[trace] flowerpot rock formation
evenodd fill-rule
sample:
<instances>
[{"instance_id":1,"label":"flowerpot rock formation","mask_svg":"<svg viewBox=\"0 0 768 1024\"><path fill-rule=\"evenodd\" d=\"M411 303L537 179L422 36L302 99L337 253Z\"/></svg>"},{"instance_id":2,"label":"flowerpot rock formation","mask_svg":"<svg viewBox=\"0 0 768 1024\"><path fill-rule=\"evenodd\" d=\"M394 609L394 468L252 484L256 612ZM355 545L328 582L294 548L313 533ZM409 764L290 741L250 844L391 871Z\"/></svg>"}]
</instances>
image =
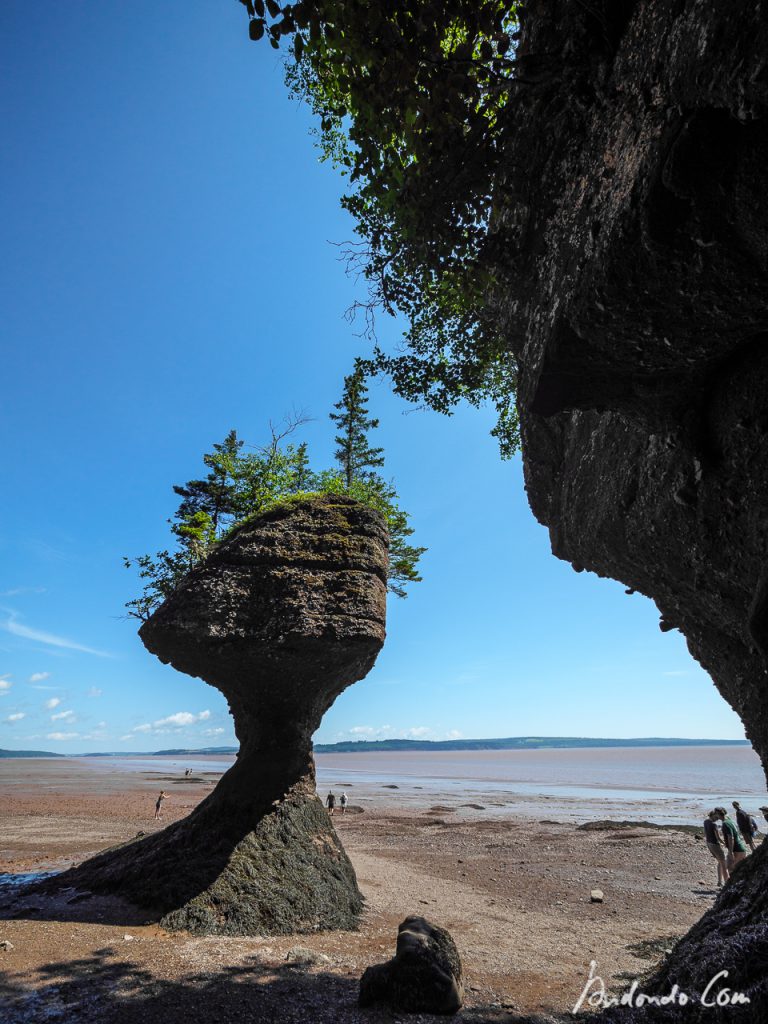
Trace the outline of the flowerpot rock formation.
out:
<instances>
[{"instance_id":1,"label":"flowerpot rock formation","mask_svg":"<svg viewBox=\"0 0 768 1024\"><path fill-rule=\"evenodd\" d=\"M151 836L108 851L57 877L52 884L116 893L159 914L165 927L229 935L274 934L354 927L362 903L353 868L316 793L311 737L339 693L368 674L384 642L388 535L381 515L344 496L329 495L289 502L240 526L199 565L139 630L146 649L181 672L204 679L227 696L240 746L239 757L208 797L187 817Z\"/></svg>"}]
</instances>

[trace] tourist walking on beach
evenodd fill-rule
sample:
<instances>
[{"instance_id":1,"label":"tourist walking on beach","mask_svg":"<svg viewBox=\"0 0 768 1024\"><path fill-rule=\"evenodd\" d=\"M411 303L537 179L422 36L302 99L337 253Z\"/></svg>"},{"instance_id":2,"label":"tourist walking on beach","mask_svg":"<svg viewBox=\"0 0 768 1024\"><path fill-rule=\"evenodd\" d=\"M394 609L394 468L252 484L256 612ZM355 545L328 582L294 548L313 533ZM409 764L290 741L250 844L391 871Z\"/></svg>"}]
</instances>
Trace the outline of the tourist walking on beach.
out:
<instances>
[{"instance_id":1,"label":"tourist walking on beach","mask_svg":"<svg viewBox=\"0 0 768 1024\"><path fill-rule=\"evenodd\" d=\"M326 800L326 805L331 816L333 815L335 806L336 798L332 791L329 791Z\"/></svg>"},{"instance_id":2,"label":"tourist walking on beach","mask_svg":"<svg viewBox=\"0 0 768 1024\"><path fill-rule=\"evenodd\" d=\"M747 844L752 852L756 851L753 836L757 830L755 822L751 815L741 808L739 801L733 801L732 805L735 810L737 826L745 843Z\"/></svg>"},{"instance_id":3,"label":"tourist walking on beach","mask_svg":"<svg viewBox=\"0 0 768 1024\"><path fill-rule=\"evenodd\" d=\"M344 815L348 801L347 795L345 791L342 791L340 798L340 805L342 817Z\"/></svg>"},{"instance_id":4,"label":"tourist walking on beach","mask_svg":"<svg viewBox=\"0 0 768 1024\"><path fill-rule=\"evenodd\" d=\"M155 820L162 818L160 813L163 801L167 798L164 790L161 790L156 803L155 812Z\"/></svg>"},{"instance_id":5,"label":"tourist walking on beach","mask_svg":"<svg viewBox=\"0 0 768 1024\"><path fill-rule=\"evenodd\" d=\"M704 832L706 844L711 855L717 860L718 887L721 887L729 878L729 873L726 861L725 853L720 838L716 824L717 816L715 810L709 812L707 816L704 820Z\"/></svg>"},{"instance_id":6,"label":"tourist walking on beach","mask_svg":"<svg viewBox=\"0 0 768 1024\"><path fill-rule=\"evenodd\" d=\"M722 823L723 838L728 851L726 862L729 872L733 872L734 866L746 857L746 847L740 837L736 824L728 817L727 810L723 807L715 807L715 813Z\"/></svg>"}]
</instances>

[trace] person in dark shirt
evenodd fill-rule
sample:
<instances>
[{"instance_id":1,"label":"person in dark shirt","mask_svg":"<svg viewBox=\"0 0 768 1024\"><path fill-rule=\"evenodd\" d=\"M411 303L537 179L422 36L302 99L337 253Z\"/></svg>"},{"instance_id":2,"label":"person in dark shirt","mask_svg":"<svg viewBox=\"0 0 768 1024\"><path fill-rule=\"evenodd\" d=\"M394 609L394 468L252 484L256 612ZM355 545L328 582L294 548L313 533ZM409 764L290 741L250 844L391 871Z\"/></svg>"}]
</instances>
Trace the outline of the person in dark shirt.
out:
<instances>
[{"instance_id":1,"label":"person in dark shirt","mask_svg":"<svg viewBox=\"0 0 768 1024\"><path fill-rule=\"evenodd\" d=\"M736 823L743 839L752 852L756 851L753 837L753 824L752 817L741 808L739 801L733 801L732 805L735 810L736 818Z\"/></svg>"},{"instance_id":2,"label":"person in dark shirt","mask_svg":"<svg viewBox=\"0 0 768 1024\"><path fill-rule=\"evenodd\" d=\"M164 790L161 790L156 802L155 813L155 820L158 820L162 818L161 811L163 801L167 798Z\"/></svg>"},{"instance_id":3,"label":"person in dark shirt","mask_svg":"<svg viewBox=\"0 0 768 1024\"><path fill-rule=\"evenodd\" d=\"M718 883L719 888L729 877L729 872L726 863L726 857L715 822L717 820L715 811L710 811L704 821L704 834L708 850L717 861Z\"/></svg>"},{"instance_id":4,"label":"person in dark shirt","mask_svg":"<svg viewBox=\"0 0 768 1024\"><path fill-rule=\"evenodd\" d=\"M326 799L326 805L331 816L333 815L336 801L335 794L330 790Z\"/></svg>"},{"instance_id":5,"label":"person in dark shirt","mask_svg":"<svg viewBox=\"0 0 768 1024\"><path fill-rule=\"evenodd\" d=\"M727 816L727 810L723 807L715 807L715 813L722 823L723 838L728 851L726 858L726 864L730 873L738 863L746 857L747 848L741 839L736 824Z\"/></svg>"}]
</instances>

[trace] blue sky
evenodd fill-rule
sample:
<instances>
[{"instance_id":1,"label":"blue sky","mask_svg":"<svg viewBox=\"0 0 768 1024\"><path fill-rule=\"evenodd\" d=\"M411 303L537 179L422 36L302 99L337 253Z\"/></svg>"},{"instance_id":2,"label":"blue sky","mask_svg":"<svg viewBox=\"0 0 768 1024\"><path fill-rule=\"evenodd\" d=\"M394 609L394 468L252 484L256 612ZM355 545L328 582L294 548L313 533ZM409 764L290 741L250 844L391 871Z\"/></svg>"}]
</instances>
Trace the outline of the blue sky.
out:
<instances>
[{"instance_id":1,"label":"blue sky","mask_svg":"<svg viewBox=\"0 0 768 1024\"><path fill-rule=\"evenodd\" d=\"M367 350L343 315L357 294L332 243L351 238L351 223L338 205L343 179L316 158L307 112L287 98L278 54L248 41L244 9L236 1L197 0L180 7L158 3L53 5L42 12L21 0L7 0L0 9L4 158L2 171L4 383L0 412L4 459L0 536L0 746L67 752L215 745L235 742L225 701L218 691L162 665L144 650L122 608L137 588L121 557L165 547L175 502L171 487L199 473L201 454L234 427L248 443L263 442L269 421L300 408L315 418L304 431L316 464L329 465L333 446L328 414L356 354ZM492 413L462 408L452 419L412 409L376 383L370 397L388 464L423 545L423 581L406 601L389 600L388 642L369 678L346 691L327 715L316 738L326 742L348 737L554 735L743 737L742 727L675 633L661 634L654 605L613 582L578 573L551 556L547 532L533 520L525 499L519 460L503 464L489 435ZM380 321L381 338L396 343L398 325Z\"/></svg>"}]
</instances>

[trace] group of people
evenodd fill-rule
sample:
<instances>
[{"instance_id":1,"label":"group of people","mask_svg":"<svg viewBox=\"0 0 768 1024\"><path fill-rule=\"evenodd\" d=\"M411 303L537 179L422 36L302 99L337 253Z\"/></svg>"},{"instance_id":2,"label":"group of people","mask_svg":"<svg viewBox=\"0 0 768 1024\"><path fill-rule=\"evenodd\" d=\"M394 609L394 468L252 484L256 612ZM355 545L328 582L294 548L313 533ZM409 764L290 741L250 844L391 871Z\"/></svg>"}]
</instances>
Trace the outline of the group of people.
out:
<instances>
[{"instance_id":1,"label":"group of people","mask_svg":"<svg viewBox=\"0 0 768 1024\"><path fill-rule=\"evenodd\" d=\"M167 799L167 795L164 790L161 790L156 802L155 809L155 820L161 820L162 816L161 812L163 802ZM329 791L328 795L325 802L330 815L333 815L336 807L337 799L333 792ZM344 815L348 804L348 798L346 792L342 791L338 800L339 807L342 815ZM185 775L191 774L191 769L187 769Z\"/></svg>"},{"instance_id":2,"label":"group of people","mask_svg":"<svg viewBox=\"0 0 768 1024\"><path fill-rule=\"evenodd\" d=\"M332 790L328 792L325 803L331 817L334 813L336 806L336 797ZM342 791L338 801L342 816L343 814L344 816L348 802L348 798L346 792Z\"/></svg>"},{"instance_id":3,"label":"group of people","mask_svg":"<svg viewBox=\"0 0 768 1024\"><path fill-rule=\"evenodd\" d=\"M739 801L732 801L737 821L733 821L724 807L716 807L710 811L704 821L704 831L707 847L717 862L718 887L727 881L736 865L746 857L748 847L753 853L755 849L755 839L759 832L758 824L754 817L741 808ZM762 807L761 811L768 822L768 807Z\"/></svg>"}]
</instances>

